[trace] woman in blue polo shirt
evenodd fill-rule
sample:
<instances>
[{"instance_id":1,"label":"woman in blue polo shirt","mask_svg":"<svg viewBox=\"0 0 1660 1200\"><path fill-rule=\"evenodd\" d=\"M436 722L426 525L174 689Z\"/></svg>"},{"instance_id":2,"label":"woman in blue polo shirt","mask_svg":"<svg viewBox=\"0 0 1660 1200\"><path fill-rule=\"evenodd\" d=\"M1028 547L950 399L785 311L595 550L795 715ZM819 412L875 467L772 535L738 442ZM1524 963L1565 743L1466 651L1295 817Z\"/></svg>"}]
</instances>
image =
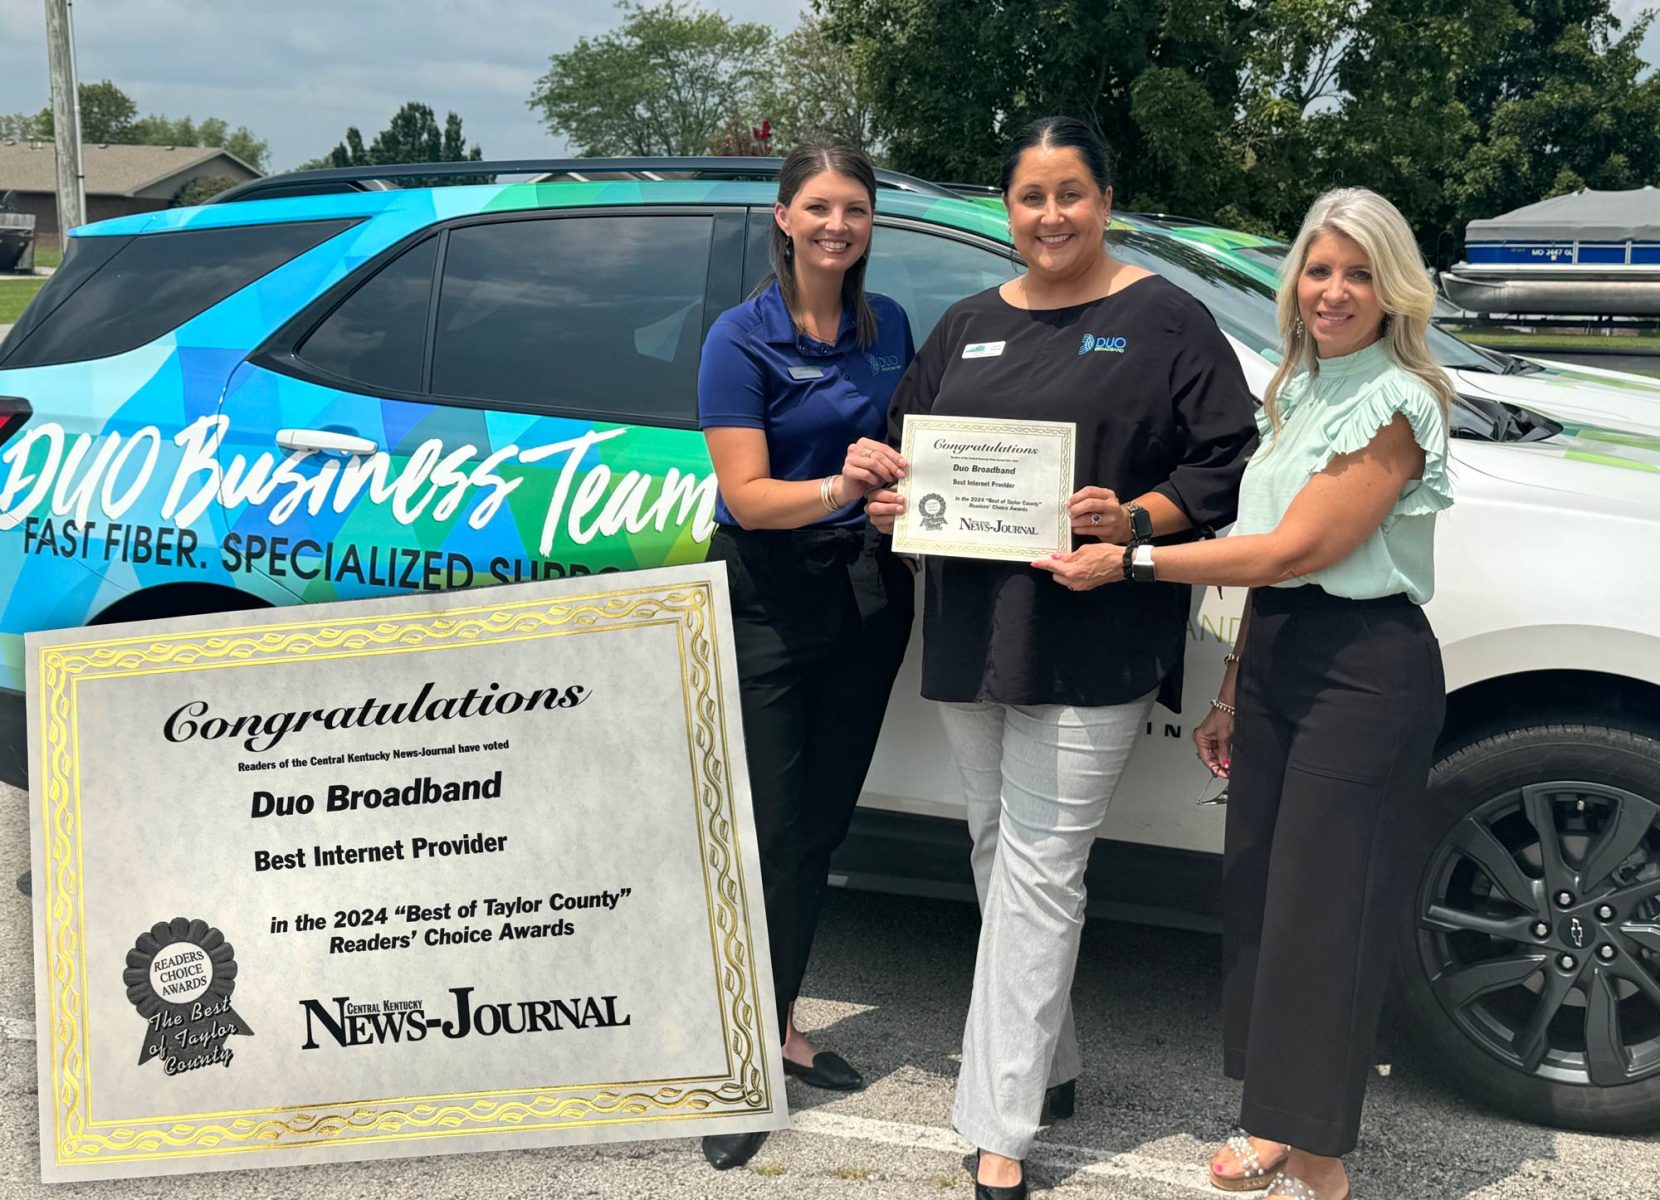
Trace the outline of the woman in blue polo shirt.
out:
<instances>
[{"instance_id":1,"label":"woman in blue polo shirt","mask_svg":"<svg viewBox=\"0 0 1660 1200\"><path fill-rule=\"evenodd\" d=\"M903 460L884 442L888 401L915 352L907 316L893 300L864 291L876 191L875 171L861 151L824 139L797 146L782 163L771 246L773 276L751 299L717 318L702 349L698 407L720 493L710 557L727 563L746 744L785 1071L816 1087L852 1091L864 1080L841 1056L814 1048L791 1019L827 884L829 859L846 832L872 756L885 706L912 625L912 573L865 522L864 496L902 476ZM718 1170L741 1165L756 1152L765 1134L706 1137L704 1154Z\"/></svg>"}]
</instances>

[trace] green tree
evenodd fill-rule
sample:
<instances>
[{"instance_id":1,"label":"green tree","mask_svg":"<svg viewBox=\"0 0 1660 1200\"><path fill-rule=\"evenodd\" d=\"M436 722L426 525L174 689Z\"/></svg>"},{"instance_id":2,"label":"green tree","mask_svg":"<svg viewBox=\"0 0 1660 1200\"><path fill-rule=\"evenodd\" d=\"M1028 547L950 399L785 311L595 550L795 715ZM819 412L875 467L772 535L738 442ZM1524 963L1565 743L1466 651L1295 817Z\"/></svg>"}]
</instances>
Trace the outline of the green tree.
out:
<instances>
[{"instance_id":1,"label":"green tree","mask_svg":"<svg viewBox=\"0 0 1660 1200\"><path fill-rule=\"evenodd\" d=\"M479 161L483 151L475 144L469 148L463 135L462 120L454 111L447 113L443 127L439 126L433 108L418 102L408 102L395 113L388 125L366 148L357 127L348 128L345 139L321 160L315 160L307 166L349 167L429 162Z\"/></svg>"},{"instance_id":2,"label":"green tree","mask_svg":"<svg viewBox=\"0 0 1660 1200\"><path fill-rule=\"evenodd\" d=\"M850 47L878 104L872 123L895 167L929 177L995 182L1009 137L1034 117L1064 112L1094 124L1120 154L1119 199L1141 204L1144 193L1173 208L1214 203L1218 176L1227 160L1223 140L1238 100L1247 10L1238 0L1166 0L1162 3L1101 5L1093 0L823 0L822 10L829 35ZM1144 128L1134 115L1137 102L1152 128Z\"/></svg>"},{"instance_id":3,"label":"green tree","mask_svg":"<svg viewBox=\"0 0 1660 1200\"><path fill-rule=\"evenodd\" d=\"M244 125L230 131L227 122L219 118L207 118L198 125L189 116L175 120L159 114L141 116L133 122L127 140L133 144L217 147L223 149L261 172L268 170L269 144L255 135Z\"/></svg>"},{"instance_id":4,"label":"green tree","mask_svg":"<svg viewBox=\"0 0 1660 1200\"><path fill-rule=\"evenodd\" d=\"M46 140L50 135L49 131L42 131L39 113L0 114L0 141L37 141Z\"/></svg>"},{"instance_id":5,"label":"green tree","mask_svg":"<svg viewBox=\"0 0 1660 1200\"><path fill-rule=\"evenodd\" d=\"M737 114L755 112L755 99L767 80L772 31L762 24L743 23L673 0L650 6L620 0L621 27L596 38L583 38L569 52L551 55L548 72L538 79L527 105L540 113L550 133L565 135L580 155L685 155L706 153Z\"/></svg>"},{"instance_id":6,"label":"green tree","mask_svg":"<svg viewBox=\"0 0 1660 1200\"><path fill-rule=\"evenodd\" d=\"M171 207L190 207L207 203L212 197L229 188L237 185L240 181L229 177L209 175L195 177L180 188L171 201Z\"/></svg>"},{"instance_id":7,"label":"green tree","mask_svg":"<svg viewBox=\"0 0 1660 1200\"><path fill-rule=\"evenodd\" d=\"M243 125L231 132L223 119L209 118L198 124L187 116L176 120L160 114L138 115L137 104L110 80L78 87L83 143L161 145L223 148L262 173L268 169L269 145ZM0 140L10 135L21 139L52 140L55 127L49 105L31 119L18 113L8 128L8 118L0 117Z\"/></svg>"},{"instance_id":8,"label":"green tree","mask_svg":"<svg viewBox=\"0 0 1660 1200\"><path fill-rule=\"evenodd\" d=\"M80 113L81 138L84 143L103 144L124 144L129 142L133 123L138 111L136 103L121 89L108 79L95 83L81 83L77 90ZM49 104L41 110L34 121L43 141L55 137L55 124L52 110Z\"/></svg>"},{"instance_id":9,"label":"green tree","mask_svg":"<svg viewBox=\"0 0 1660 1200\"><path fill-rule=\"evenodd\" d=\"M806 16L794 30L776 42L769 74L754 101L754 111L772 123L774 145L786 148L816 131L832 132L867 150L874 150L876 140L873 121L878 105L866 71L850 47L831 38L821 17Z\"/></svg>"}]
</instances>

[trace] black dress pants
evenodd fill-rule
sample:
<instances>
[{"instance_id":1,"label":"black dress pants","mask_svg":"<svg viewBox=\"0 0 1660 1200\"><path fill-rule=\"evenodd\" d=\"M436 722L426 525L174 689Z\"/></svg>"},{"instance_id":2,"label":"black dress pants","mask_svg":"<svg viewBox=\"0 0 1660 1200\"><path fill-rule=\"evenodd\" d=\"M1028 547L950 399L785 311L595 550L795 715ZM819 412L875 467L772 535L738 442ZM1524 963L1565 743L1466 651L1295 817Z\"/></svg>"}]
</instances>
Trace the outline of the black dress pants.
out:
<instances>
[{"instance_id":1,"label":"black dress pants","mask_svg":"<svg viewBox=\"0 0 1660 1200\"><path fill-rule=\"evenodd\" d=\"M784 1035L789 1005L798 997L826 890L831 855L846 835L874 751L888 698L911 631L914 587L911 569L891 553L888 539L867 529L757 531L719 526L711 544L710 559L727 563L746 749L768 927L780 1043Z\"/></svg>"},{"instance_id":2,"label":"black dress pants","mask_svg":"<svg viewBox=\"0 0 1660 1200\"><path fill-rule=\"evenodd\" d=\"M1245 1080L1241 1127L1248 1133L1321 1155L1342 1156L1354 1148L1389 970L1390 929L1411 892L1405 853L1422 814L1427 778L1446 703L1439 646L1420 608L1402 595L1356 602L1308 586L1255 589L1238 681L1224 861L1224 1064L1227 1075Z\"/></svg>"}]
</instances>

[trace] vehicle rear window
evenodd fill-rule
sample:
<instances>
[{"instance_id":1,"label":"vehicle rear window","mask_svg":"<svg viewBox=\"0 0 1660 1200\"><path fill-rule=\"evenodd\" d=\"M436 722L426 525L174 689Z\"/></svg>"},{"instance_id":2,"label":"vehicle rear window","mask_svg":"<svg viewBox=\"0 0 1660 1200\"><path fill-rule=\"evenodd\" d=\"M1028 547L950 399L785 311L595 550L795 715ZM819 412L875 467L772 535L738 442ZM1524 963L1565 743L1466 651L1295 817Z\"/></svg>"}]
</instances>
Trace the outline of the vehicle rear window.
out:
<instances>
[{"instance_id":1,"label":"vehicle rear window","mask_svg":"<svg viewBox=\"0 0 1660 1200\"><path fill-rule=\"evenodd\" d=\"M336 307L298 347L295 355L312 366L375 390L420 392L437 240L430 236L386 265Z\"/></svg>"},{"instance_id":2,"label":"vehicle rear window","mask_svg":"<svg viewBox=\"0 0 1660 1200\"><path fill-rule=\"evenodd\" d=\"M440 396L489 401L512 407L603 415L620 419L695 421L696 374L704 327L703 314L714 218L706 215L635 214L619 216L532 219L457 227L448 233L433 352L431 391Z\"/></svg>"},{"instance_id":3,"label":"vehicle rear window","mask_svg":"<svg viewBox=\"0 0 1660 1200\"><path fill-rule=\"evenodd\" d=\"M344 220L270 224L172 232L112 240L123 243L91 270L66 266L62 287L56 274L36 300L41 315L30 313L29 327L8 339L0 365L10 368L43 366L107 357L137 348L184 323L259 278L356 223ZM65 263L71 264L90 251L88 266L99 252L76 244L102 238L70 239L76 251Z\"/></svg>"}]
</instances>

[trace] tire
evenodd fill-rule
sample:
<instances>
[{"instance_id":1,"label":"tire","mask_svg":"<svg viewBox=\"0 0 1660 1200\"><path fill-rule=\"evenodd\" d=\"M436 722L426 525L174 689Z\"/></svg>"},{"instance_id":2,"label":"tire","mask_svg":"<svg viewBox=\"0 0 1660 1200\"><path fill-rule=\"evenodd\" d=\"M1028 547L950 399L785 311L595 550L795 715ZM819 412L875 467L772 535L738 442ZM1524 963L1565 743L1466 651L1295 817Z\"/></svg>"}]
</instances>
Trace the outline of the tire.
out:
<instances>
[{"instance_id":1,"label":"tire","mask_svg":"<svg viewBox=\"0 0 1660 1200\"><path fill-rule=\"evenodd\" d=\"M1415 1039L1458 1087L1498 1110L1541 1124L1596 1132L1627 1133L1660 1128L1660 737L1652 730L1619 727L1602 719L1534 722L1478 733L1443 754L1431 772L1425 823L1416 850L1411 898L1398 925L1399 1009Z\"/></svg>"}]
</instances>

